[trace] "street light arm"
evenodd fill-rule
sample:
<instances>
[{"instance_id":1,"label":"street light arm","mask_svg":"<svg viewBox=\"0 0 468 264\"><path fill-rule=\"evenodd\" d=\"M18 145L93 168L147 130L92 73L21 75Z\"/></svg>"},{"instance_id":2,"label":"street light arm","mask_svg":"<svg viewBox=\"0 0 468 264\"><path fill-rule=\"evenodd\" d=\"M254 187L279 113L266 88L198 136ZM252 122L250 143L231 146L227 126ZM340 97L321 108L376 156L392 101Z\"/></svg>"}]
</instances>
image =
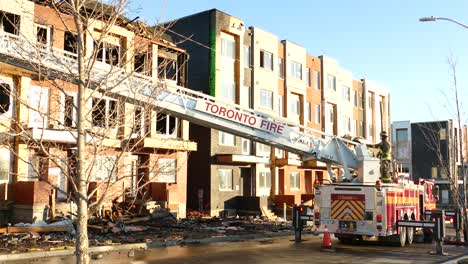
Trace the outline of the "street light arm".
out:
<instances>
[{"instance_id":1,"label":"street light arm","mask_svg":"<svg viewBox=\"0 0 468 264\"><path fill-rule=\"evenodd\" d=\"M468 25L462 23L456 20L450 18L440 17L436 17L430 16L432 17L424 17L419 19L419 21L424 22L434 21L439 20L444 20L452 22L461 26L467 29L468 29Z\"/></svg>"}]
</instances>

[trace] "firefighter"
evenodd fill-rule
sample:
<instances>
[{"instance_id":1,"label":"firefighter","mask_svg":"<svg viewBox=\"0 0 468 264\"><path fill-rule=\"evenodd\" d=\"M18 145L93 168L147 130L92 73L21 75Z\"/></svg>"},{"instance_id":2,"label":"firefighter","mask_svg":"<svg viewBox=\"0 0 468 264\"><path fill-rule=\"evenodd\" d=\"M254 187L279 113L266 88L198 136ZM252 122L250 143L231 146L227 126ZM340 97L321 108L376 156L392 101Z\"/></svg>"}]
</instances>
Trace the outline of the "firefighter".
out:
<instances>
[{"instance_id":1,"label":"firefighter","mask_svg":"<svg viewBox=\"0 0 468 264\"><path fill-rule=\"evenodd\" d=\"M379 150L377 156L380 160L380 167L381 179L383 183L390 183L392 182L392 178L390 176L391 153L391 147L388 141L388 137L386 131L382 131L380 134L381 139L380 143L368 145L370 147L378 148Z\"/></svg>"}]
</instances>

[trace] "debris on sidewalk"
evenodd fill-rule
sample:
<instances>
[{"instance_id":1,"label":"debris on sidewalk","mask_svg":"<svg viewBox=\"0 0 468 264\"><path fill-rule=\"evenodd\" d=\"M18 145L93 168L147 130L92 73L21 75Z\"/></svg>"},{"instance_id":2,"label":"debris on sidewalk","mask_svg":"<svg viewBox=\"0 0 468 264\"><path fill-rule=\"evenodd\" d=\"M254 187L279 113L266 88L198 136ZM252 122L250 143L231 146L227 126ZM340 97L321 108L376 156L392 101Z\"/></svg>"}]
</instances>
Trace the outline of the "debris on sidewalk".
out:
<instances>
[{"instance_id":1,"label":"debris on sidewalk","mask_svg":"<svg viewBox=\"0 0 468 264\"><path fill-rule=\"evenodd\" d=\"M264 217L256 216L228 218L209 217L201 213L193 211L187 213L187 219L176 219L173 214L160 210L155 210L152 214L140 215L120 215L120 217L104 218L95 217L90 220L88 226L89 241L91 246L114 245L129 243L143 243L177 241L188 239L203 239L212 237L259 234L284 231L291 231L292 227L282 221L271 221ZM10 232L1 232L0 237L0 254L15 252L27 252L39 250L59 250L68 249L74 246L74 228L71 220L66 219L53 223L18 224L8 228Z\"/></svg>"}]
</instances>

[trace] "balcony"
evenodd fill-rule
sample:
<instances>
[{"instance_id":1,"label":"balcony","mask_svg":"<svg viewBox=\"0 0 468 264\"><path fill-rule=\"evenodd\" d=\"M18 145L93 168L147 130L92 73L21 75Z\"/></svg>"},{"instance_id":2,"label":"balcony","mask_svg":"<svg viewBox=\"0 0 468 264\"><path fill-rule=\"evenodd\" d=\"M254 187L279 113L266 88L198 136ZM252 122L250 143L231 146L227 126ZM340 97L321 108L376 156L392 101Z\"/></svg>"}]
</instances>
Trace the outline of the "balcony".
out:
<instances>
[{"instance_id":1,"label":"balcony","mask_svg":"<svg viewBox=\"0 0 468 264\"><path fill-rule=\"evenodd\" d=\"M179 139L161 138L136 138L129 141L133 148L144 149L163 149L181 151L197 151L197 143L183 140Z\"/></svg>"},{"instance_id":2,"label":"balcony","mask_svg":"<svg viewBox=\"0 0 468 264\"><path fill-rule=\"evenodd\" d=\"M270 164L270 160L269 157L261 157L250 155L245 155L225 154L217 154L219 155L215 155L215 160L220 163L227 164L240 165L261 164Z\"/></svg>"},{"instance_id":3,"label":"balcony","mask_svg":"<svg viewBox=\"0 0 468 264\"><path fill-rule=\"evenodd\" d=\"M20 36L4 32L0 32L0 55L1 53L0 61L22 67L32 71L36 71L40 68L43 70L42 74L49 74L54 77L59 77L64 74L70 77L77 76L78 72L78 59L77 54L38 43L34 43ZM91 78L90 82L99 83L103 89L113 89L118 90L118 88L126 89L131 88L141 88L151 86L159 86L152 88L157 88L161 86L161 80L156 81L151 77L141 73L135 72L126 72L125 69L100 62L95 61L89 75ZM181 88L170 80L164 82L175 88ZM87 58L84 65L88 65L90 62ZM135 94L139 89L131 89Z\"/></svg>"}]
</instances>

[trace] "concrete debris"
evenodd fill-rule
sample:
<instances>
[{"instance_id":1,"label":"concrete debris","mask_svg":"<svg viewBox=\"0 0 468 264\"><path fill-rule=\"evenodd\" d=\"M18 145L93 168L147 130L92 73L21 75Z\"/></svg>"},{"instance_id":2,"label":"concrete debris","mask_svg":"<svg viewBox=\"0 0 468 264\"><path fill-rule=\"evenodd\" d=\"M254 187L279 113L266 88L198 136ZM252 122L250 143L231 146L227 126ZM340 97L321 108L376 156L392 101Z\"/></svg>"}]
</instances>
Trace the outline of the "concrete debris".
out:
<instances>
[{"instance_id":1,"label":"concrete debris","mask_svg":"<svg viewBox=\"0 0 468 264\"><path fill-rule=\"evenodd\" d=\"M265 217L239 216L231 218L208 217L202 213L190 212L190 217L183 219L176 219L171 213L158 211L149 215L128 215L113 219L95 218L90 219L88 226L90 246L113 245L128 243L158 243L162 242L169 243L180 241L186 239L200 239L241 235L264 234L283 231L292 231L292 226L277 218L272 222ZM53 223L43 223L27 224L21 223L10 228L34 228L38 229L68 227L61 232L57 231L45 233L41 230L28 230L21 233L6 233L0 234L0 248L6 249L1 254L16 252L29 252L35 250L59 250L74 247L74 233L68 231L73 225L72 221L67 219Z\"/></svg>"}]
</instances>

